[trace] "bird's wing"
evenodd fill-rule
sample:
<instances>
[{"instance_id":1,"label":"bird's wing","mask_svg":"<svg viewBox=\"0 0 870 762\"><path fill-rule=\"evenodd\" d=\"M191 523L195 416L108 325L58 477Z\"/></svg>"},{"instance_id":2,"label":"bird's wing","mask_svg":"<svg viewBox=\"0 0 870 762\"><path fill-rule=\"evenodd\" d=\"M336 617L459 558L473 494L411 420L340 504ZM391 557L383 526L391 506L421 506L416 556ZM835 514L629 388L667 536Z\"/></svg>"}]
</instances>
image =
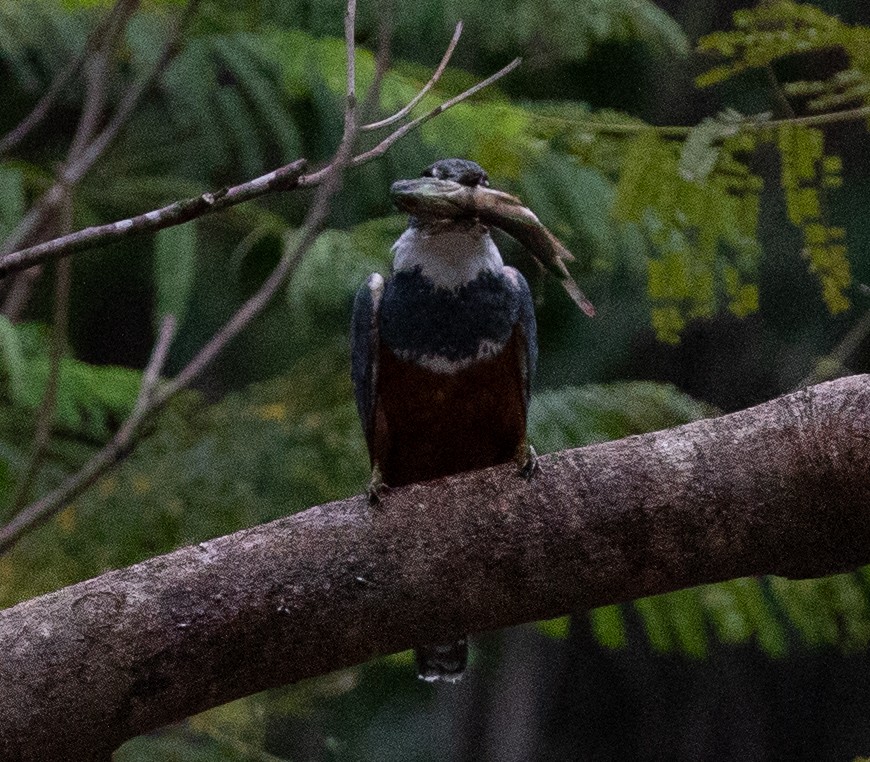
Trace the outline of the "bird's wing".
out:
<instances>
[{"instance_id":1,"label":"bird's wing","mask_svg":"<svg viewBox=\"0 0 870 762\"><path fill-rule=\"evenodd\" d=\"M531 394L531 385L537 365L538 345L536 323L532 295L527 282L521 273L513 267L505 266L503 271L518 297L519 307L517 321L521 343L522 376L526 408L528 408Z\"/></svg>"},{"instance_id":2,"label":"bird's wing","mask_svg":"<svg viewBox=\"0 0 870 762\"><path fill-rule=\"evenodd\" d=\"M358 291L355 298L351 328L351 372L357 407L370 455L373 460L374 434L377 392L378 361L380 348L379 325L380 303L384 288L384 279L379 273L373 273Z\"/></svg>"}]
</instances>

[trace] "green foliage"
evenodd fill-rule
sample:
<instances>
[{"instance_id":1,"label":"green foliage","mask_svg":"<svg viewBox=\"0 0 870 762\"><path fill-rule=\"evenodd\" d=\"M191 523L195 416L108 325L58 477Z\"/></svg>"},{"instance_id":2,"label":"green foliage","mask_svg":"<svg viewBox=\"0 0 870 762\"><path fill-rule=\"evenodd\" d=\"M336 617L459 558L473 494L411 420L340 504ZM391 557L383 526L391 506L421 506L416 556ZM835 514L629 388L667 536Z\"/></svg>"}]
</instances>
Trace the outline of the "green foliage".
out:
<instances>
[{"instance_id":1,"label":"green foliage","mask_svg":"<svg viewBox=\"0 0 870 762\"><path fill-rule=\"evenodd\" d=\"M85 41L89 24L94 19L88 14L64 13L56 3L33 0L0 0L0 58L9 63L9 71L16 82L24 91L37 92L47 84L43 73L59 70L78 54Z\"/></svg>"},{"instance_id":2,"label":"green foliage","mask_svg":"<svg viewBox=\"0 0 870 762\"><path fill-rule=\"evenodd\" d=\"M288 376L257 385L208 407L194 392L184 395L161 416L154 429L120 468L108 475L51 522L28 537L0 562L0 607L12 602L193 542L266 521L309 506L358 493L366 483L368 461L345 367L344 346L331 344L304 357ZM49 475L55 480L76 469L86 453L78 453L78 460L61 461ZM107 369L87 367L106 382ZM0 441L7 441L9 432L0 430Z\"/></svg>"},{"instance_id":3,"label":"green foliage","mask_svg":"<svg viewBox=\"0 0 870 762\"><path fill-rule=\"evenodd\" d=\"M245 387L212 404L193 391L174 401L126 462L0 560L0 606L164 551L361 491L367 480L367 459L347 377L347 320L353 293L369 272L389 269L389 247L405 223L385 202L390 180L414 175L437 156L463 155L485 164L497 185L517 192L578 256L575 273L609 298L623 288L630 330L615 366L622 368L645 309L660 339L676 342L690 320L726 309L741 317L758 310L760 180L751 161L759 145L772 146L782 159L782 187L789 217L803 237L803 251L831 313L846 309L851 273L842 231L827 220L828 191L840 185L842 168L817 129L725 112L690 129L652 127L634 116L571 101L521 103L496 87L427 123L379 162L350 172L330 224L302 262L285 295L256 325L237 377L221 368L206 380L208 388ZM339 38L344 1L204 0L179 56L95 172L75 193L76 227L109 221L256 175L302 155L316 162L334 150L340 136L345 54ZM398 4L395 31L397 59L384 79L379 116L403 107L429 78L431 69L460 14L473 45L456 56L468 70L452 68L414 113L422 113L465 87L504 56L523 53L537 72L579 61L603 41L640 42L661 52L684 52L687 38L668 16L649 0L499 2L484 4ZM652 648L703 657L715 642L754 643L771 656L783 655L793 643L861 650L870 642L868 570L819 580L741 579L589 611L591 632L608 649L626 646L638 620ZM111 251L77 260L77 276L115 258L126 282L141 261L144 293L156 295L157 316L172 311L185 320L174 349L181 360L255 288L280 253L285 232L298 227L309 197L284 193ZM836 45L848 51L850 67L827 80L784 83L784 94L818 114L867 103L870 39L864 27L850 27L808 5L776 1L736 15L734 30L707 37L700 45L725 61L698 80L709 85L792 55ZM542 453L682 424L712 414L710 408L663 384L626 382L547 389L534 394L530 436ZM367 671L353 670L244 700L193 719L180 730L129 743L118 759L261 759L268 718L298 716L329 695L340 695L357 685ZM25 113L36 96L79 49L110 0L0 0L0 62L8 73L9 121ZM34 492L44 493L85 461L114 431L135 400L140 374L120 368L92 366L68 356L62 360L56 429ZM47 329L0 320L0 516L6 511L29 456L34 418L48 372ZM0 166L0 237L20 220L26 200L45 188L64 147L51 125L29 141L22 156ZM150 0L129 26L122 47L125 79L108 94L113 104L157 56L178 0ZM362 46L357 60L361 95L374 76L374 56ZM552 637L566 637L571 619L563 616L537 625ZM359 41L369 46L375 14L363 3ZM59 108L71 114L82 98L77 84L64 93ZM409 672L410 654L382 659L381 668ZM293 363L273 363L271 347L281 345ZM585 344L569 355L575 363L596 352ZM245 379L272 377L246 388Z\"/></svg>"},{"instance_id":4,"label":"green foliage","mask_svg":"<svg viewBox=\"0 0 870 762\"><path fill-rule=\"evenodd\" d=\"M865 27L853 27L811 5L790 0L777 0L758 4L755 8L736 11L733 15L734 30L716 32L702 38L698 45L699 52L718 55L726 61L698 77L698 87L706 87L723 81L752 68L768 66L777 60L796 53L808 53L832 47L840 47L862 64L869 60L867 50L870 43L870 31ZM835 86L848 85L853 80L831 82Z\"/></svg>"},{"instance_id":5,"label":"green foliage","mask_svg":"<svg viewBox=\"0 0 870 762\"><path fill-rule=\"evenodd\" d=\"M389 273L390 247L407 224L405 217L391 217L363 223L350 231L328 230L319 236L300 264L296 275L288 286L287 295L294 331L312 337L318 326L340 324L346 315L348 302L371 272Z\"/></svg>"},{"instance_id":6,"label":"green foliage","mask_svg":"<svg viewBox=\"0 0 870 762\"><path fill-rule=\"evenodd\" d=\"M111 366L97 367L64 355L61 359L56 392L54 436L51 442L42 476L35 486L42 493L92 453L94 447L105 441L119 422L129 414L138 392L139 374L123 368ZM49 375L49 333L43 326L31 323L14 326L3 316L0 320L0 472L0 518L7 518L15 485L28 467L35 422Z\"/></svg>"},{"instance_id":7,"label":"green foliage","mask_svg":"<svg viewBox=\"0 0 870 762\"><path fill-rule=\"evenodd\" d=\"M810 646L835 646L851 652L864 650L870 642L870 592L867 587L868 566L856 572L809 580L789 580L779 577L739 579L658 596L634 603L644 622L651 644L659 651L680 650L693 656L702 656L706 651L711 635L725 643L740 643L754 640L765 652L774 657L783 656L794 641Z\"/></svg>"},{"instance_id":8,"label":"green foliage","mask_svg":"<svg viewBox=\"0 0 870 762\"><path fill-rule=\"evenodd\" d=\"M99 367L87 364L66 355L61 360L57 391L56 414L57 427L69 433L76 433L98 440L107 436L113 423L126 416L135 400L139 383L139 373L122 368L109 366ZM0 322L4 348L5 380L2 396L4 403L32 415L39 408L49 371L48 330L37 324L23 324L12 327L4 317Z\"/></svg>"},{"instance_id":9,"label":"green foliage","mask_svg":"<svg viewBox=\"0 0 870 762\"><path fill-rule=\"evenodd\" d=\"M844 229L827 224L824 203L824 189L840 187L842 163L839 157L824 155L824 136L820 130L802 126L786 125L777 130L777 141L782 161L782 182L789 220L801 230L804 241L803 255L808 259L810 268L821 280L823 299L833 315L844 311L851 306L845 292L852 280L850 266L846 253Z\"/></svg>"},{"instance_id":10,"label":"green foliage","mask_svg":"<svg viewBox=\"0 0 870 762\"><path fill-rule=\"evenodd\" d=\"M752 282L757 267L759 248L756 233L760 182L737 156L746 148L746 136L737 134L725 141L711 163L709 151L702 148L713 130L722 135L722 126L705 128L696 140L681 152L679 145L663 139L654 130L642 131L630 140L626 149L625 168L620 177L613 212L617 218L640 225L658 253L648 264L648 289L653 302L652 323L660 340L676 343L688 319L713 316L721 301L739 317L756 311L758 303L757 287ZM700 183L694 181L703 174L707 177Z\"/></svg>"},{"instance_id":11,"label":"green foliage","mask_svg":"<svg viewBox=\"0 0 870 762\"><path fill-rule=\"evenodd\" d=\"M650 382L623 382L604 385L591 385L544 391L534 394L529 417L529 437L539 453L544 453L616 439L631 435L649 432L688 422L710 415L713 409L693 400L673 387Z\"/></svg>"},{"instance_id":12,"label":"green foliage","mask_svg":"<svg viewBox=\"0 0 870 762\"><path fill-rule=\"evenodd\" d=\"M538 39L545 38L553 49L550 54L565 59L581 60L587 57L592 46L603 41L626 41L641 40L661 51L670 51L685 55L689 53L689 43L684 31L658 6L647 0L581 0L575 3L562 0L536 0L532 2L508 1L471 6L471 23L483 30L485 43L494 50L509 51L527 48Z\"/></svg>"},{"instance_id":13,"label":"green foliage","mask_svg":"<svg viewBox=\"0 0 870 762\"><path fill-rule=\"evenodd\" d=\"M678 172L683 179L690 182L703 183L711 174L719 161L722 142L727 138L736 136L744 119L743 115L731 109L727 109L715 118L706 118L690 131L682 146L678 168Z\"/></svg>"}]
</instances>

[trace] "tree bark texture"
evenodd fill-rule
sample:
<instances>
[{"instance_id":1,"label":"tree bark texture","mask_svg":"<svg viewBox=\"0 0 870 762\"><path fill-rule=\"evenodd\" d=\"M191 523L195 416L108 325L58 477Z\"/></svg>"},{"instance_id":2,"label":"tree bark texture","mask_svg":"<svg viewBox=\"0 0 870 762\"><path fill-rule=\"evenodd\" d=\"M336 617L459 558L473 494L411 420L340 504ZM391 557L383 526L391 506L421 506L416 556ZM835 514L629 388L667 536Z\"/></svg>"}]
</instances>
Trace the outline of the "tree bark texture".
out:
<instances>
[{"instance_id":1,"label":"tree bark texture","mask_svg":"<svg viewBox=\"0 0 870 762\"><path fill-rule=\"evenodd\" d=\"M540 474L527 483L508 465L392 491L375 507L361 496L313 508L287 518L193 546L27 601L0 613L0 759L104 759L126 739L252 692L319 674L412 646L709 582L749 575L822 576L870 562L870 375L818 385L741 412L676 428L542 457Z\"/></svg>"}]
</instances>

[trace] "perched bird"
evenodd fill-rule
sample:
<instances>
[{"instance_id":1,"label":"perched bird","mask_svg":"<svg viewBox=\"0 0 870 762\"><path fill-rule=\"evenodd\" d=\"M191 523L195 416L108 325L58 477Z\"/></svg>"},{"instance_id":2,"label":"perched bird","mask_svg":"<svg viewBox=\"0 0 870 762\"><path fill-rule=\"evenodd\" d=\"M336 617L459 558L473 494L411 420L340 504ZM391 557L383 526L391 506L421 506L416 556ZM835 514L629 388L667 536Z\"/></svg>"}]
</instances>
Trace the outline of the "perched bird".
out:
<instances>
[{"instance_id":1,"label":"perched bird","mask_svg":"<svg viewBox=\"0 0 870 762\"><path fill-rule=\"evenodd\" d=\"M375 501L382 486L395 487L515 460L527 478L535 471L534 452L527 442L526 427L531 381L537 358L537 334L531 294L526 279L514 268L505 266L488 230L476 215L446 217L412 216L407 229L393 246L394 260L390 277L372 274L356 296L352 324L352 376L357 404L373 468L370 495ZM467 641L416 648L419 676L427 680L457 680L467 662ZM460 159L440 160L424 171L423 176L452 181L468 187L488 187L487 173L476 163Z\"/></svg>"}]
</instances>

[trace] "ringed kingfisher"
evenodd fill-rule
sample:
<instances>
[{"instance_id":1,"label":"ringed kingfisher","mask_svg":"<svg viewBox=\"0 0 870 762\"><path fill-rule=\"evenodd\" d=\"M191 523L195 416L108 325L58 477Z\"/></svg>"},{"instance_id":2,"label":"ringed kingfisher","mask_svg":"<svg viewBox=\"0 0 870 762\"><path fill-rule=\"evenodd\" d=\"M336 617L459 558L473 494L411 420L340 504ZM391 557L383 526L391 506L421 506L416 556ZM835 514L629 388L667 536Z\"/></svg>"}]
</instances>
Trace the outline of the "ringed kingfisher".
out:
<instances>
[{"instance_id":1,"label":"ringed kingfisher","mask_svg":"<svg viewBox=\"0 0 870 762\"><path fill-rule=\"evenodd\" d=\"M517 269L505 265L488 229L477 216L443 219L412 215L407 228L393 246L394 260L389 278L373 273L356 294L351 332L352 380L372 466L371 499L376 502L378 488L399 486L512 461L516 462L528 479L535 469L534 453L526 439L527 414L538 349L535 317L529 285ZM467 662L467 640L416 648L418 671L423 680L459 680ZM459 158L438 161L424 171L422 176L448 180L471 187L489 188L488 175L477 163Z\"/></svg>"}]
</instances>

